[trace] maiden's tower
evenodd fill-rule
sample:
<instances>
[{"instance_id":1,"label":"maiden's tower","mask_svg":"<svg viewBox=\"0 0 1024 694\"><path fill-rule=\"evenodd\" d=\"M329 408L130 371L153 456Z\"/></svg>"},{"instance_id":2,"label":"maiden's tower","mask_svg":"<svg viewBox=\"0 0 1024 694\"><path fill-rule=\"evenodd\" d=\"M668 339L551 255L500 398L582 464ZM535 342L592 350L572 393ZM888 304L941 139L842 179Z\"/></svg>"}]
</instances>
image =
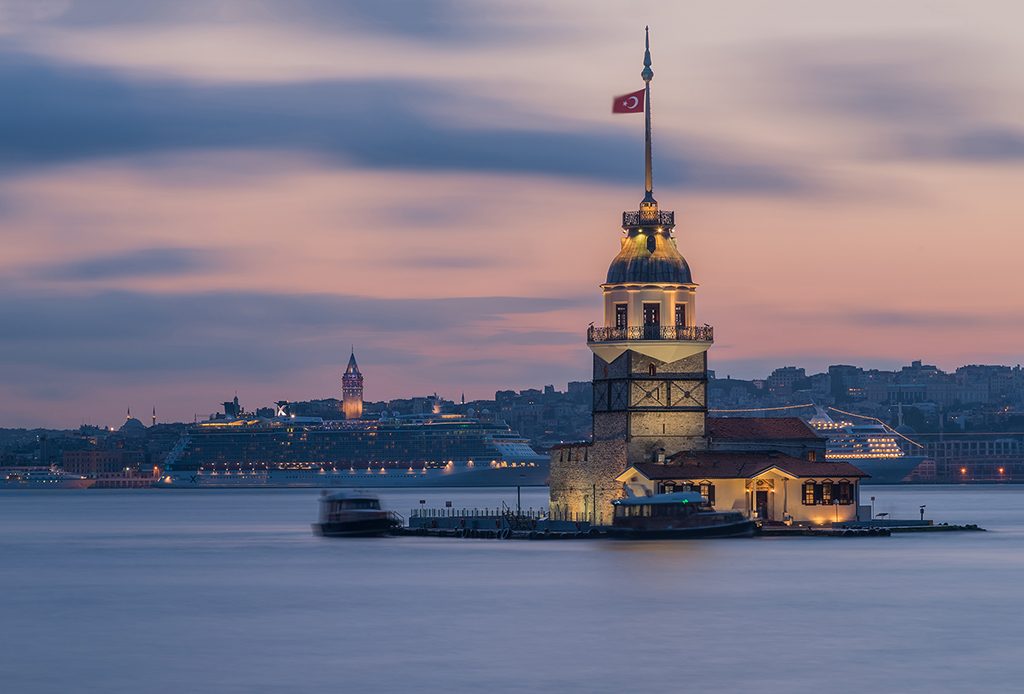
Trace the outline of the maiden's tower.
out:
<instances>
[{"instance_id":1,"label":"maiden's tower","mask_svg":"<svg viewBox=\"0 0 1024 694\"><path fill-rule=\"evenodd\" d=\"M816 517L813 510L795 506L821 506L834 487L841 494L844 517L856 512L857 481L864 474L852 466L832 470L821 463L825 443L799 419L709 419L707 405L707 353L713 342L713 327L697 319L697 288L690 267L676 245L674 212L661 209L654 196L652 166L651 87L653 76L649 37L645 44L642 90L618 99L612 111L631 114L643 110L645 122L644 193L638 209L622 212L621 248L612 261L602 286L603 321L589 328L586 341L593 354L593 433L591 442L556 446L551 450L550 505L553 514L601 524L611 522L612 500L628 494L646 494L683 489L699 489L709 502L759 518Z\"/></svg>"}]
</instances>

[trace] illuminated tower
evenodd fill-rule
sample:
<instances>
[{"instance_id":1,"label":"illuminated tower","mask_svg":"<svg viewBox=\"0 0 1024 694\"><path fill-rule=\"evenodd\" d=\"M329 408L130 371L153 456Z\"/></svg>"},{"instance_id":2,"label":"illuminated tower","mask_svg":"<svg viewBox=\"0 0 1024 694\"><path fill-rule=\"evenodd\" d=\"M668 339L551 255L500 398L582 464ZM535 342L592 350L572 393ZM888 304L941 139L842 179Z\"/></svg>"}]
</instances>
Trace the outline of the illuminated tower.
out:
<instances>
[{"instance_id":1,"label":"illuminated tower","mask_svg":"<svg viewBox=\"0 0 1024 694\"><path fill-rule=\"evenodd\" d=\"M648 37L646 41L642 77L645 83L645 195L637 211L623 212L621 249L609 267L605 284L601 285L604 301L604 325L588 330L588 345L593 352L593 441L625 441L629 463L656 460L661 454L706 447L705 424L707 413L707 351L714 339L711 326L696 324L696 287L687 263L678 250L674 236L674 211L661 211L653 195L651 151L651 81L653 77Z\"/></svg>"},{"instance_id":2,"label":"illuminated tower","mask_svg":"<svg viewBox=\"0 0 1024 694\"><path fill-rule=\"evenodd\" d=\"M343 412L345 419L361 419L363 408L363 376L359 370L354 354L354 347L342 378Z\"/></svg>"}]
</instances>

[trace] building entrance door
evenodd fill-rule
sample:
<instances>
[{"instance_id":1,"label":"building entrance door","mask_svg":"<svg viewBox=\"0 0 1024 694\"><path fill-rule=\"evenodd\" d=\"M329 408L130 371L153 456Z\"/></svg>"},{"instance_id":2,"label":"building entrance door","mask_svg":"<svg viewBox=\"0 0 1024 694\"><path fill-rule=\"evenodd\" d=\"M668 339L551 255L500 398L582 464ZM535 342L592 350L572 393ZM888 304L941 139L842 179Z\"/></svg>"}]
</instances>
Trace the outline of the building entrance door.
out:
<instances>
[{"instance_id":1,"label":"building entrance door","mask_svg":"<svg viewBox=\"0 0 1024 694\"><path fill-rule=\"evenodd\" d=\"M762 520L771 520L770 513L769 496L769 492L765 490L759 490L755 492L755 510L758 514L758 518Z\"/></svg>"},{"instance_id":2,"label":"building entrance door","mask_svg":"<svg viewBox=\"0 0 1024 694\"><path fill-rule=\"evenodd\" d=\"M643 303L643 310L644 334L644 339L658 339L660 336L660 303Z\"/></svg>"}]
</instances>

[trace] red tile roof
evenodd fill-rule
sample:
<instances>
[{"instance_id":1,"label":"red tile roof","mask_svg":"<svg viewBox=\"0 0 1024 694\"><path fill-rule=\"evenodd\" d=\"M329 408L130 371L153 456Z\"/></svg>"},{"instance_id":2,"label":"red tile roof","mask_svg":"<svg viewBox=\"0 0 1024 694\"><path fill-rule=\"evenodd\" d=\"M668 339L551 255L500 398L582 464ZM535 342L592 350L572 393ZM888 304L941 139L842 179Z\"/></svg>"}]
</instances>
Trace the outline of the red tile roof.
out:
<instances>
[{"instance_id":1,"label":"red tile roof","mask_svg":"<svg viewBox=\"0 0 1024 694\"><path fill-rule=\"evenodd\" d=\"M751 478L775 466L794 476L805 478L859 478L871 476L847 462L813 462L771 451L685 451L672 456L667 464L651 463L638 463L633 466L651 480L669 479Z\"/></svg>"},{"instance_id":2,"label":"red tile roof","mask_svg":"<svg viewBox=\"0 0 1024 694\"><path fill-rule=\"evenodd\" d=\"M708 417L707 422L708 436L714 439L745 440L822 439L812 427L798 417L782 417L778 418L760 417Z\"/></svg>"}]
</instances>

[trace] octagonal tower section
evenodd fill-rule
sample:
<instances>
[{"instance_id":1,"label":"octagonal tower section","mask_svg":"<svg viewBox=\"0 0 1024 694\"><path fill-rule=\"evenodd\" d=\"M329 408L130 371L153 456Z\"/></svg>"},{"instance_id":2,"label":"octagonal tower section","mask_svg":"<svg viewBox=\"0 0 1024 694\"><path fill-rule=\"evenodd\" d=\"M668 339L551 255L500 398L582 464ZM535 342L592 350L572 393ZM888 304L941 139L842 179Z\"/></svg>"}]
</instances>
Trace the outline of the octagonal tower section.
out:
<instances>
[{"instance_id":1,"label":"octagonal tower section","mask_svg":"<svg viewBox=\"0 0 1024 694\"><path fill-rule=\"evenodd\" d=\"M638 211L623 212L621 248L609 267L605 283L601 285L604 303L604 325L588 328L588 345L593 352L593 441L625 440L629 463L660 460L681 450L706 449L707 385L707 351L714 341L711 325L697 323L696 288L689 266L677 248L674 236L674 212L659 210L657 202L648 193Z\"/></svg>"}]
</instances>

